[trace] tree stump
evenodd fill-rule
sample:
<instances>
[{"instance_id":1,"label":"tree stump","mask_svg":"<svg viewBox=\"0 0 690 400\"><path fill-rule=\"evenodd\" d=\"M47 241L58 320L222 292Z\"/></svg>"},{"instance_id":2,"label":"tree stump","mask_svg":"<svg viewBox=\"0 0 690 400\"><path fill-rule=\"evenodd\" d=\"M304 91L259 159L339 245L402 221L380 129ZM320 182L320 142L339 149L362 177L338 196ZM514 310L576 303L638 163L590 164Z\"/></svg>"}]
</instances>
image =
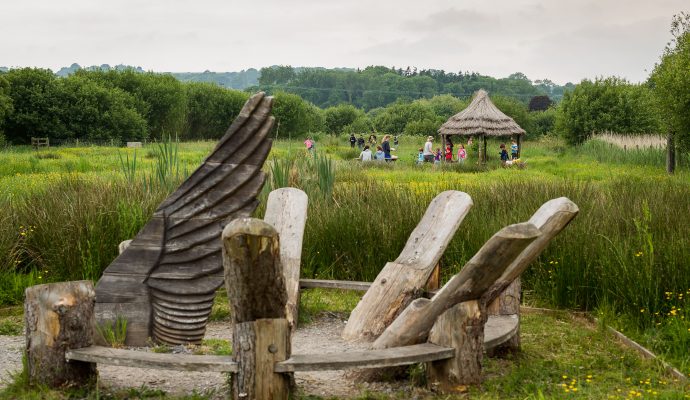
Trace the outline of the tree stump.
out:
<instances>
[{"instance_id":1,"label":"tree stump","mask_svg":"<svg viewBox=\"0 0 690 400\"><path fill-rule=\"evenodd\" d=\"M65 359L65 352L70 349L76 349L92 345L93 328L95 324L94 315L95 293L92 281L77 281L38 285L27 288L25 292L25 312L27 365L30 382L55 387L67 384L84 385L94 381L97 375L96 364L74 361L68 363Z\"/></svg>"},{"instance_id":2,"label":"tree stump","mask_svg":"<svg viewBox=\"0 0 690 400\"><path fill-rule=\"evenodd\" d=\"M517 315L519 319L520 310L521 288L521 283L520 278L516 278L487 308L487 315ZM518 323L518 329L515 335L506 342L494 348L489 351L489 356L506 351L511 352L519 350L520 344L520 329Z\"/></svg>"},{"instance_id":3,"label":"tree stump","mask_svg":"<svg viewBox=\"0 0 690 400\"><path fill-rule=\"evenodd\" d=\"M249 218L235 219L225 227L222 237L223 243L223 261L226 287L233 311L233 360L238 362L239 370L232 383L232 399L237 400L242 399L277 400L289 398L290 375L274 373L274 363L287 359L290 355L290 332L286 314L287 293L280 258L278 233L271 225L261 220Z\"/></svg>"},{"instance_id":4,"label":"tree stump","mask_svg":"<svg viewBox=\"0 0 690 400\"><path fill-rule=\"evenodd\" d=\"M428 364L428 380L430 387L445 393L463 391L465 385L472 385L481 383L481 377L484 342L484 326L486 322L487 314L481 310L480 303L474 300L457 304L443 313L437 320L429 334L429 342L446 347L452 347L456 349L456 354L454 358L432 362Z\"/></svg>"}]
</instances>

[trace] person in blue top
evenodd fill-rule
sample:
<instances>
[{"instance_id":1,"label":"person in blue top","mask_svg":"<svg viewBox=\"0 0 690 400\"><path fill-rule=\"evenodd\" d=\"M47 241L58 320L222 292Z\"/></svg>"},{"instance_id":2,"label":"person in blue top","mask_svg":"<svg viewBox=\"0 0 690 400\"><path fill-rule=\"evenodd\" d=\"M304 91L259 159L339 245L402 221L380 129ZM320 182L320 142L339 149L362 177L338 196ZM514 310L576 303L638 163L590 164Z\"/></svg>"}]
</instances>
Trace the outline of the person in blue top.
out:
<instances>
[{"instance_id":1,"label":"person in blue top","mask_svg":"<svg viewBox=\"0 0 690 400\"><path fill-rule=\"evenodd\" d=\"M386 162L389 162L391 159L391 149L389 141L390 141L391 136L389 135L385 135L382 140L382 142L381 146L383 150L385 157Z\"/></svg>"},{"instance_id":2,"label":"person in blue top","mask_svg":"<svg viewBox=\"0 0 690 400\"><path fill-rule=\"evenodd\" d=\"M504 163L509 160L508 152L507 152L505 144L502 143L500 146L500 153L499 153L502 164L506 164Z\"/></svg>"},{"instance_id":3,"label":"person in blue top","mask_svg":"<svg viewBox=\"0 0 690 400\"><path fill-rule=\"evenodd\" d=\"M511 149L511 159L514 160L518 159L518 146L515 140L513 139L512 138Z\"/></svg>"}]
</instances>

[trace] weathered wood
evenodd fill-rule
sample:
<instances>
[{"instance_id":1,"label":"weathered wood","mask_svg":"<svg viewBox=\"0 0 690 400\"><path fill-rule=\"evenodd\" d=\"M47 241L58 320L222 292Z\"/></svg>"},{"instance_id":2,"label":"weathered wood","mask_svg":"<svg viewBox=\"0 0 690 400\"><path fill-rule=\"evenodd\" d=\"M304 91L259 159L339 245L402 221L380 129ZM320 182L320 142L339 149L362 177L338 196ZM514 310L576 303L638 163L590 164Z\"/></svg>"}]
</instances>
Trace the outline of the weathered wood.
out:
<instances>
[{"instance_id":1,"label":"weathered wood","mask_svg":"<svg viewBox=\"0 0 690 400\"><path fill-rule=\"evenodd\" d=\"M66 352L65 356L68 361L81 361L89 363L96 363L129 367L173 370L201 372L237 372L237 365L230 356L193 355L177 354L165 354L119 349L97 346L90 346L83 348L70 350Z\"/></svg>"},{"instance_id":2,"label":"weathered wood","mask_svg":"<svg viewBox=\"0 0 690 400\"><path fill-rule=\"evenodd\" d=\"M490 317L492 315L499 316L515 316L519 321L520 310L521 288L521 279L518 277L492 302L487 307L487 313ZM489 355L499 352L508 351L519 351L520 343L519 324L513 335L498 346L496 346L489 351Z\"/></svg>"},{"instance_id":3,"label":"weathered wood","mask_svg":"<svg viewBox=\"0 0 690 400\"><path fill-rule=\"evenodd\" d=\"M403 250L395 261L387 263L351 314L341 336L347 340L374 340L414 298L419 296L438 262L457 229L472 205L472 200L466 193L455 191L447 191L438 195L431 203L422 219L410 236Z\"/></svg>"},{"instance_id":4,"label":"weathered wood","mask_svg":"<svg viewBox=\"0 0 690 400\"><path fill-rule=\"evenodd\" d=\"M514 314L515 315L488 315L487 321L484 327L484 347L485 351L490 352L497 347L507 342L519 332L519 320L518 315Z\"/></svg>"},{"instance_id":5,"label":"weathered wood","mask_svg":"<svg viewBox=\"0 0 690 400\"><path fill-rule=\"evenodd\" d=\"M286 306L287 296L280 258L280 247L278 234L274 227L264 221L250 218L241 218L231 222L224 228L222 236L224 269L226 286L228 297L233 309L233 360L238 363L238 372L232 383L233 399L288 399L290 376L275 373L273 369L276 362L283 361L290 356L290 330L286 317Z\"/></svg>"},{"instance_id":6,"label":"weathered wood","mask_svg":"<svg viewBox=\"0 0 690 400\"><path fill-rule=\"evenodd\" d=\"M440 346L451 347L455 349L455 358L429 363L428 368L428 381L430 386L444 392L453 392L458 385L468 385L481 383L481 368L484 346L484 327L486 320L486 313L480 308L480 304L476 299L454 305L439 316L429 334L429 342Z\"/></svg>"},{"instance_id":7,"label":"weathered wood","mask_svg":"<svg viewBox=\"0 0 690 400\"><path fill-rule=\"evenodd\" d=\"M29 287L25 291L26 358L30 382L55 387L67 384L85 385L96 378L97 373L95 364L79 362L68 363L65 358L65 352L70 349L90 346L92 342L94 319L94 310L95 292L91 281L75 281L40 285Z\"/></svg>"},{"instance_id":8,"label":"weathered wood","mask_svg":"<svg viewBox=\"0 0 690 400\"><path fill-rule=\"evenodd\" d=\"M545 202L533 215L528 222L538 228L541 233L540 237L535 240L512 262L501 276L482 296L482 300L483 304L488 305L506 289L515 279L521 275L546 247L553 238L564 229L573 218L578 214L579 210L575 203L564 197L562 197Z\"/></svg>"},{"instance_id":9,"label":"weathered wood","mask_svg":"<svg viewBox=\"0 0 690 400\"><path fill-rule=\"evenodd\" d=\"M377 368L407 365L455 357L455 348L438 346L428 343L415 345L387 349L353 352L318 354L294 354L288 359L275 365L275 372L315 371L332 370L341 370L357 368Z\"/></svg>"},{"instance_id":10,"label":"weathered wood","mask_svg":"<svg viewBox=\"0 0 690 400\"><path fill-rule=\"evenodd\" d=\"M219 235L227 222L236 218L250 216L258 204L257 196L263 186L266 176L261 168L270 150L271 142L268 136L274 121L271 116L272 98L260 93L251 97L211 154L158 208L151 219L130 243L123 242L119 247L121 254L110 264L97 284L97 303L116 304L136 304L136 307L122 307L126 319L137 318L141 307L149 307L160 299L157 293L171 294L176 297L165 299L167 308L179 303L181 307L190 303L186 298L213 293L223 284L223 273ZM149 318L144 326L137 326L136 334L127 334L127 345L143 345L151 335L157 340L173 344L196 343L200 340L197 334L185 338L184 331L196 331L196 324L202 323L190 315L189 327L158 338L155 333L163 331L161 318ZM98 316L111 315L113 306L97 306ZM180 315L177 323L183 326L185 317ZM213 300L212 296L203 306L210 307ZM174 336L183 339L171 341Z\"/></svg>"},{"instance_id":11,"label":"weathered wood","mask_svg":"<svg viewBox=\"0 0 690 400\"><path fill-rule=\"evenodd\" d=\"M425 286L426 292L438 290L440 288L441 278L441 266L439 262L434 268Z\"/></svg>"},{"instance_id":12,"label":"weathered wood","mask_svg":"<svg viewBox=\"0 0 690 400\"><path fill-rule=\"evenodd\" d=\"M291 330L295 330L298 317L301 256L304 231L306 223L308 202L307 193L295 188L282 188L271 192L268 197L264 221L272 225L278 233L280 238L280 258L283 270L287 292L286 314Z\"/></svg>"},{"instance_id":13,"label":"weathered wood","mask_svg":"<svg viewBox=\"0 0 690 400\"><path fill-rule=\"evenodd\" d=\"M509 264L532 242L540 235L539 231L532 223L520 223L503 228L487 241L477 253L468 262L461 271L450 279L436 294L432 299L417 299L411 303L374 343L374 348L387 348L414 344L424 342L436 319L444 312L456 304L466 301L478 299L504 271Z\"/></svg>"},{"instance_id":14,"label":"weathered wood","mask_svg":"<svg viewBox=\"0 0 690 400\"><path fill-rule=\"evenodd\" d=\"M300 279L300 288L327 288L349 290L363 291L367 291L371 286L372 282L350 281L328 280L306 279Z\"/></svg>"}]
</instances>

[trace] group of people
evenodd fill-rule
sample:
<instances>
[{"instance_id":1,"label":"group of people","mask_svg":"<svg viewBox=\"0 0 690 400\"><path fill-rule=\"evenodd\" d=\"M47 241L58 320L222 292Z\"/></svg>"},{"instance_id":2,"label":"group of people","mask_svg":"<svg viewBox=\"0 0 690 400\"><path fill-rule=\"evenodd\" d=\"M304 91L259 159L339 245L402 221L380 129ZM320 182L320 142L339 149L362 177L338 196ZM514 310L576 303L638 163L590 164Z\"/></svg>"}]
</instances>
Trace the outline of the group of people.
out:
<instances>
[{"instance_id":1,"label":"group of people","mask_svg":"<svg viewBox=\"0 0 690 400\"><path fill-rule=\"evenodd\" d=\"M428 136L424 147L419 149L417 163L423 163L425 162L440 163L441 161L450 162L458 161L457 162L463 163L467 157L467 152L464 144L461 144L457 152L457 158L454 159L454 146L450 137L447 139L444 150L439 147L438 146L434 152L433 145L434 136ZM471 147L472 143L472 138L470 137L466 146Z\"/></svg>"},{"instance_id":2,"label":"group of people","mask_svg":"<svg viewBox=\"0 0 690 400\"><path fill-rule=\"evenodd\" d=\"M365 146L365 140L361 134L360 134L359 138L354 137L356 136L352 132L349 139L350 143L352 149L357 145L360 151L363 151ZM375 134L371 134L368 139L369 146L368 147L372 148L377 145L377 138ZM396 134L393 138L393 145L398 147L398 137ZM390 135L386 135L388 136L390 140Z\"/></svg>"},{"instance_id":3,"label":"group of people","mask_svg":"<svg viewBox=\"0 0 690 400\"><path fill-rule=\"evenodd\" d=\"M366 161L383 161L390 162L393 158L391 154L391 149L390 143L391 135L384 135L380 145L377 145L376 144L376 138L373 134L370 137L370 143L372 143L372 137L373 139L373 145L376 145L376 150L373 154L369 145L365 145L362 150L357 160ZM353 148L354 146L352 140L355 136L351 134L350 141ZM395 143L397 146L397 135L395 138ZM360 138L363 142L363 139L360 135Z\"/></svg>"}]
</instances>

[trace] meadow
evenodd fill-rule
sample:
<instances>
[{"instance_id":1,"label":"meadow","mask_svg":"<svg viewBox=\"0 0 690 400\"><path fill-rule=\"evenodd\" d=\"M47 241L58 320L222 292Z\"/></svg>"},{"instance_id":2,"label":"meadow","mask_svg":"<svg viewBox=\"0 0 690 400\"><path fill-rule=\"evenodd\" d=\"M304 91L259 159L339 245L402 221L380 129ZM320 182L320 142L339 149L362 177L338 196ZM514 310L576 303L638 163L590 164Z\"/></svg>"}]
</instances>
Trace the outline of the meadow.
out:
<instances>
[{"instance_id":1,"label":"meadow","mask_svg":"<svg viewBox=\"0 0 690 400\"><path fill-rule=\"evenodd\" d=\"M690 373L690 310L687 303L690 296L690 184L690 171L684 158L675 176L664 173L664 152L657 148L624 150L594 139L576 147L567 147L561 140L549 137L525 143L523 154L527 169L503 169L497 160L498 142L489 142L490 160L486 166L477 166L474 153L464 165L415 165L417 150L423 143L422 138L401 136L397 163L361 163L354 160L360 151L350 149L345 137L317 137L316 158L308 155L299 141L276 141L265 169L269 176L262 198L273 188L290 185L302 188L309 194L310 204L304 244L302 275L309 278L372 280L387 261L395 259L432 198L443 190L464 190L475 202L443 257L443 277L455 274L492 234L505 225L528 219L545 200L566 195L582 210L573 223L554 241L522 277L526 301L533 305L588 311L640 341L686 373ZM133 237L170 190L199 164L215 143L195 142L175 144L152 144L138 150L109 147L52 148L36 151L22 147L11 147L0 154L0 255L0 305L21 304L24 287L42 282L97 278L115 256L118 242Z\"/></svg>"}]
</instances>

